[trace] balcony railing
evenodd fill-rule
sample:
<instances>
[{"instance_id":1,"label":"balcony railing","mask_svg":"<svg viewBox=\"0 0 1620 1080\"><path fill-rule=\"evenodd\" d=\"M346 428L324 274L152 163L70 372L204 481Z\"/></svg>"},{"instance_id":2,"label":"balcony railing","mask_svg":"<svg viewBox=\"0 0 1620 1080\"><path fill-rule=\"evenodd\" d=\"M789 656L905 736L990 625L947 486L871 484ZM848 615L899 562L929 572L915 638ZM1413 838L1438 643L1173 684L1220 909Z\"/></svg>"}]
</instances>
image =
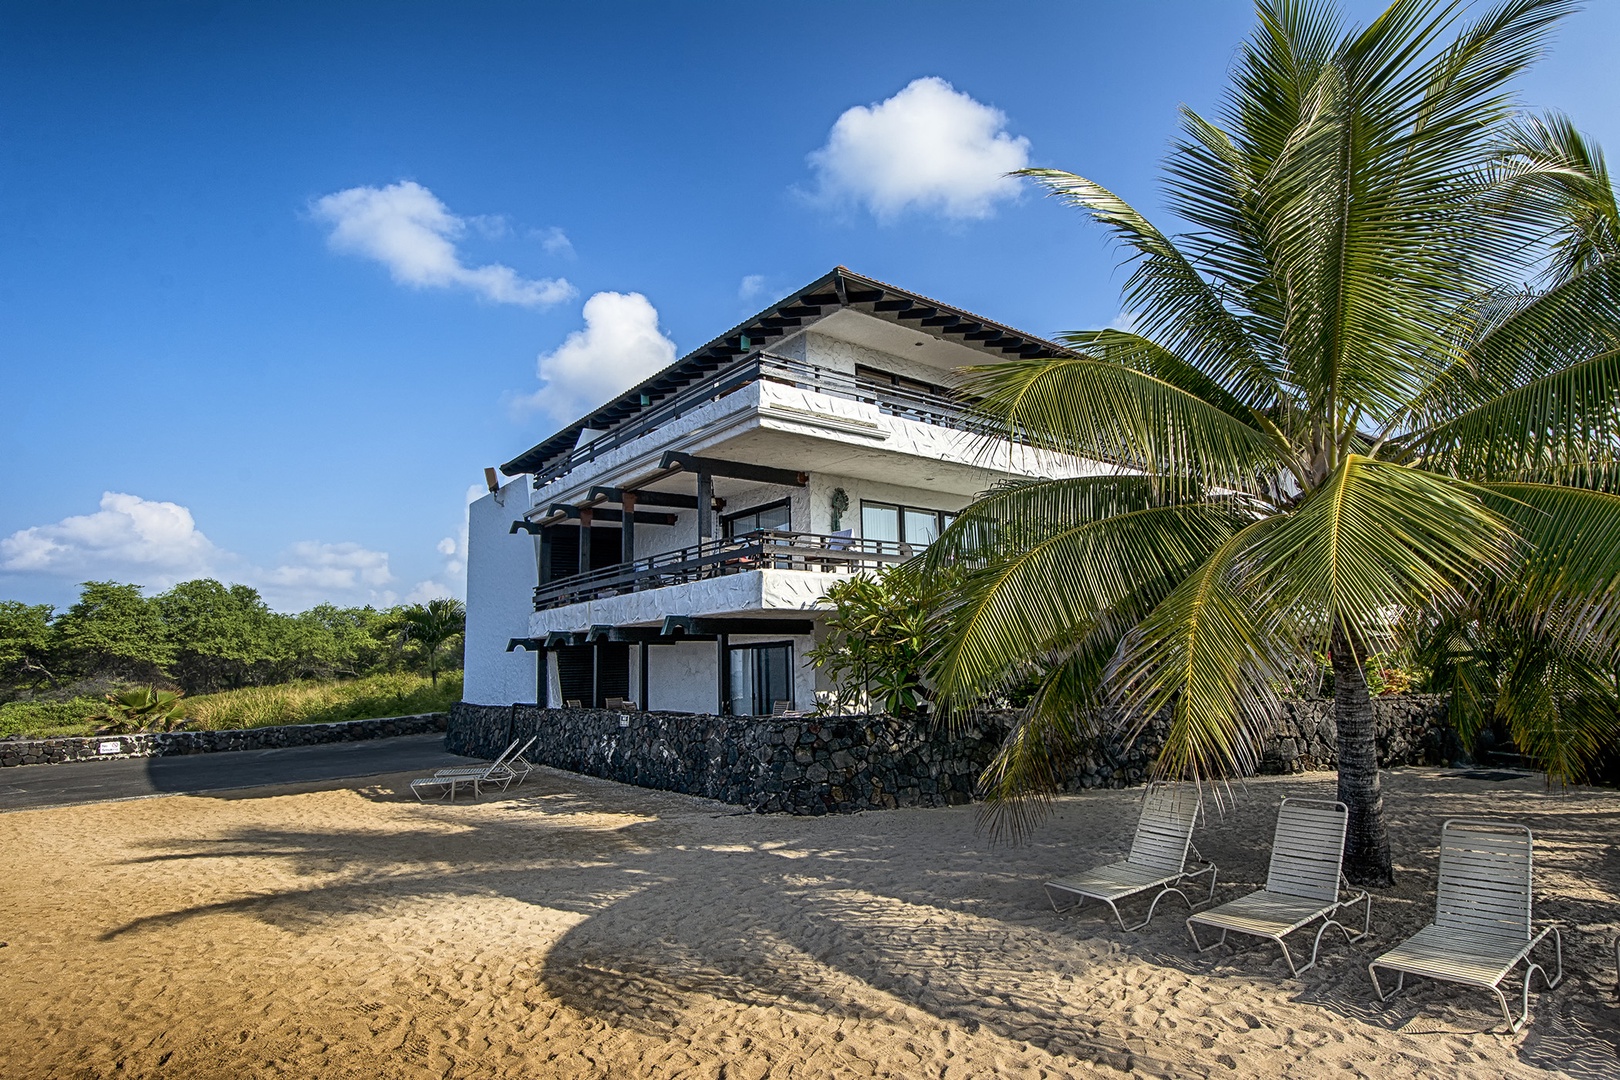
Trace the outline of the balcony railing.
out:
<instances>
[{"instance_id":1,"label":"balcony railing","mask_svg":"<svg viewBox=\"0 0 1620 1080\"><path fill-rule=\"evenodd\" d=\"M847 573L903 562L913 554L912 546L895 542L777 530L758 530L739 537L707 540L699 544L541 584L534 591L535 610L546 610L570 604L761 569Z\"/></svg>"},{"instance_id":2,"label":"balcony railing","mask_svg":"<svg viewBox=\"0 0 1620 1080\"><path fill-rule=\"evenodd\" d=\"M982 428L962 412L961 401L951 397L890 386L810 363L768 353L756 353L691 385L538 469L533 476L536 489L588 462L654 430L688 412L757 381L768 381L871 405L884 414L953 429L978 432Z\"/></svg>"}]
</instances>

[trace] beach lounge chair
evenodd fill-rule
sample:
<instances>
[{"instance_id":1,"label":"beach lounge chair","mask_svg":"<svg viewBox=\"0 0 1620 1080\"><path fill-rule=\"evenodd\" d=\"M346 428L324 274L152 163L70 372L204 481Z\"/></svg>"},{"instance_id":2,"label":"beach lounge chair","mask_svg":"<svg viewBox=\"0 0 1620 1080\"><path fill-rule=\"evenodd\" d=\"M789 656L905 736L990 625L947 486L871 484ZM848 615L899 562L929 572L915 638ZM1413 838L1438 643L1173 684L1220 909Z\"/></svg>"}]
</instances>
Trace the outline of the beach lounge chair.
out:
<instances>
[{"instance_id":1,"label":"beach lounge chair","mask_svg":"<svg viewBox=\"0 0 1620 1080\"><path fill-rule=\"evenodd\" d=\"M1321 939L1329 927L1338 926L1350 944L1364 939L1370 930L1370 896L1365 890L1341 901L1342 861L1348 815L1347 805L1336 801L1286 798L1280 808L1265 888L1188 918L1187 926L1196 950L1201 953L1222 944L1231 930L1276 941L1295 977L1316 965ZM1283 938L1318 919L1324 920L1317 932L1309 963L1297 967ZM1355 935L1337 918L1342 911L1358 903L1365 904L1364 930ZM1221 930L1221 938L1209 945L1200 945L1194 927L1201 924Z\"/></svg>"},{"instance_id":2,"label":"beach lounge chair","mask_svg":"<svg viewBox=\"0 0 1620 1080\"><path fill-rule=\"evenodd\" d=\"M1563 977L1561 931L1553 924L1536 933L1532 920L1532 833L1528 827L1503 822L1451 819L1443 824L1435 921L1367 966L1380 1000L1401 991L1406 973L1488 989L1496 995L1507 1024L1516 1034L1528 1019L1528 997L1533 973L1540 972L1548 990L1559 985ZM1525 962L1521 1017L1515 1023L1500 985L1521 961ZM1532 951L1551 934L1558 958L1556 974L1550 979L1542 966L1529 960ZM1387 995L1377 979L1379 967L1400 973L1395 986Z\"/></svg>"},{"instance_id":3,"label":"beach lounge chair","mask_svg":"<svg viewBox=\"0 0 1620 1080\"><path fill-rule=\"evenodd\" d=\"M493 763L485 765L442 768L435 771L435 777L477 775L484 776L484 783L498 782L504 777L509 781L514 777L520 781L537 766L524 757L538 739L536 735L519 747L520 740L514 740ZM506 777L509 772L512 777Z\"/></svg>"},{"instance_id":4,"label":"beach lounge chair","mask_svg":"<svg viewBox=\"0 0 1620 1080\"><path fill-rule=\"evenodd\" d=\"M485 765L446 768L438 771L433 776L415 779L410 782L412 793L421 801L425 801L423 793L435 788L441 790L438 797L454 801L456 791L463 786L471 787L475 796L479 793L482 785L486 783L499 783L503 788L510 783L514 775L508 763L521 740L513 740L502 754Z\"/></svg>"},{"instance_id":5,"label":"beach lounge chair","mask_svg":"<svg viewBox=\"0 0 1620 1080\"><path fill-rule=\"evenodd\" d=\"M1198 906L1178 887L1185 882L1209 874L1209 897L1213 897L1217 873L1213 862L1190 874L1184 869L1191 844L1191 835L1200 808L1198 792L1189 785L1157 782L1149 785L1130 852L1124 861L1107 864L1077 875L1045 883L1045 889L1055 911L1062 911L1058 901L1065 896L1075 898L1068 908L1077 908L1087 897L1107 902L1123 930L1132 931L1148 925L1160 900L1172 892L1182 898L1191 909ZM1154 889L1158 890L1142 922L1127 927L1116 904L1120 901Z\"/></svg>"}]
</instances>

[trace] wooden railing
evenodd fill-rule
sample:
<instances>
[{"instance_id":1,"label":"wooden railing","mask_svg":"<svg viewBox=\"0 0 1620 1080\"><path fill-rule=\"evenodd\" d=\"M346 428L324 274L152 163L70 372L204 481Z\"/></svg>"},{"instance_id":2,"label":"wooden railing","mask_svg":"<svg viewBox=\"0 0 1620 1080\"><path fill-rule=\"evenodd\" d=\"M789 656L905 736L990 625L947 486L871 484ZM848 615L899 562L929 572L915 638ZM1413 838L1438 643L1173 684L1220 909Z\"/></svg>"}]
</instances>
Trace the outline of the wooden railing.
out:
<instances>
[{"instance_id":1,"label":"wooden railing","mask_svg":"<svg viewBox=\"0 0 1620 1080\"><path fill-rule=\"evenodd\" d=\"M573 450L541 465L534 474L534 485L537 489L610 451L644 435L694 409L721 398L748 384L764 380L867 404L885 414L938 426L977 432L982 428L963 413L961 401L950 396L909 390L856 377L848 373L760 351L686 387Z\"/></svg>"},{"instance_id":2,"label":"wooden railing","mask_svg":"<svg viewBox=\"0 0 1620 1080\"><path fill-rule=\"evenodd\" d=\"M541 584L534 591L535 610L545 610L580 602L761 569L847 573L903 562L913 554L912 546L895 542L779 530L758 530L738 537L706 540L699 544Z\"/></svg>"}]
</instances>

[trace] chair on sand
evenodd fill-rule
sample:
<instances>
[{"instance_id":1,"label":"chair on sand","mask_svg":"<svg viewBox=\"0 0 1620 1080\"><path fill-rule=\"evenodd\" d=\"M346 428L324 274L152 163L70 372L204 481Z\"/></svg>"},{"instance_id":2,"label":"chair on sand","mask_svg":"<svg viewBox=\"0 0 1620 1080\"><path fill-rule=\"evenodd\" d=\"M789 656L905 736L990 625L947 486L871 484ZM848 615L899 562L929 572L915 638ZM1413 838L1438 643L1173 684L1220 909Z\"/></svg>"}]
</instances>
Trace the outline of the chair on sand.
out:
<instances>
[{"instance_id":1,"label":"chair on sand","mask_svg":"<svg viewBox=\"0 0 1620 1080\"><path fill-rule=\"evenodd\" d=\"M413 794L422 802L424 791L434 788L442 789L439 797L453 801L458 788L464 785L470 786L476 796L483 784L500 784L503 789L511 782L515 775L510 764L520 740L514 739L497 758L482 766L452 767L438 770L433 776L413 779L410 784Z\"/></svg>"},{"instance_id":2,"label":"chair on sand","mask_svg":"<svg viewBox=\"0 0 1620 1080\"><path fill-rule=\"evenodd\" d=\"M1346 900L1340 900L1341 868L1349 809L1340 801L1286 798L1280 807L1266 888L1189 917L1186 923L1196 950L1201 953L1222 944L1231 930L1276 941L1295 976L1315 965L1322 937L1329 927L1337 926L1351 944L1366 937L1370 928L1370 895L1364 890ZM1317 932L1310 959L1303 967L1296 966L1283 938L1319 918L1324 921ZM1337 917L1343 910L1358 903L1366 904L1363 930L1355 936ZM1220 939L1206 946L1199 943L1194 927L1196 923L1220 929Z\"/></svg>"},{"instance_id":3,"label":"chair on sand","mask_svg":"<svg viewBox=\"0 0 1620 1080\"><path fill-rule=\"evenodd\" d=\"M1046 892L1055 911L1062 911L1058 900L1065 895L1075 898L1070 907L1078 907L1087 897L1107 902L1123 930L1132 931L1148 925L1160 900L1170 892L1180 896L1192 909L1197 906L1179 887L1182 883L1209 874L1209 896L1213 897L1217 870L1213 862L1190 874L1184 868L1191 843L1191 835L1199 810L1198 792L1189 785L1158 783L1149 784L1131 849L1125 860L1100 866L1084 873L1045 883ZM1119 901L1154 889L1158 890L1143 921L1133 926L1126 926L1117 906Z\"/></svg>"},{"instance_id":4,"label":"chair on sand","mask_svg":"<svg viewBox=\"0 0 1620 1080\"><path fill-rule=\"evenodd\" d=\"M1369 965L1369 973L1381 1001L1401 990L1406 973L1488 989L1495 993L1510 1029L1517 1033L1528 1018L1528 999L1532 974L1540 972L1548 990L1559 985L1563 977L1561 933L1554 924L1536 933L1532 921L1532 831L1527 827L1503 822L1451 819L1443 824L1435 921ZM1500 984L1521 961L1525 961L1521 1016L1515 1023ZM1551 934L1554 940L1557 960L1556 974L1550 980L1542 965L1529 961L1530 952ZM1377 979L1378 967L1400 973L1395 986L1387 995Z\"/></svg>"}]
</instances>

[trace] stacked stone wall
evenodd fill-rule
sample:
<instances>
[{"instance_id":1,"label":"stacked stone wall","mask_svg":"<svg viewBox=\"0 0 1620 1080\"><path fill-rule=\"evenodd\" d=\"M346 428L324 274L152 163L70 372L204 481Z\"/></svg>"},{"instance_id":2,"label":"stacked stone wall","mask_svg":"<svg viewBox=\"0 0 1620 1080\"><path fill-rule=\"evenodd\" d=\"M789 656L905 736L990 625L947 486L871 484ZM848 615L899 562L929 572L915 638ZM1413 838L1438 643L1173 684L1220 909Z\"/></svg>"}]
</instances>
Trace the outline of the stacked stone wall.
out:
<instances>
[{"instance_id":1,"label":"stacked stone wall","mask_svg":"<svg viewBox=\"0 0 1620 1080\"><path fill-rule=\"evenodd\" d=\"M366 740L404 735L426 734L447 729L450 714L443 712L330 723L277 726L237 730L168 732L44 739L11 739L0 741L0 766L47 764L140 757L155 757L246 750L256 750Z\"/></svg>"},{"instance_id":2,"label":"stacked stone wall","mask_svg":"<svg viewBox=\"0 0 1620 1080\"><path fill-rule=\"evenodd\" d=\"M703 796L765 812L816 814L897 807L955 805L972 800L979 777L1016 719L1012 712L988 713L949 731L887 717L732 718L698 714L468 705L454 706L445 745L454 753L492 759L513 740L537 739L529 758L560 769L636 785ZM1461 757L1439 698L1418 695L1374 700L1381 762L1385 765L1436 764ZM1286 702L1264 749L1259 771L1277 773L1336 767L1330 702ZM1118 736L1098 742L1079 754L1063 785L1067 790L1126 786L1146 780L1167 726L1156 718L1134 739Z\"/></svg>"}]
</instances>

